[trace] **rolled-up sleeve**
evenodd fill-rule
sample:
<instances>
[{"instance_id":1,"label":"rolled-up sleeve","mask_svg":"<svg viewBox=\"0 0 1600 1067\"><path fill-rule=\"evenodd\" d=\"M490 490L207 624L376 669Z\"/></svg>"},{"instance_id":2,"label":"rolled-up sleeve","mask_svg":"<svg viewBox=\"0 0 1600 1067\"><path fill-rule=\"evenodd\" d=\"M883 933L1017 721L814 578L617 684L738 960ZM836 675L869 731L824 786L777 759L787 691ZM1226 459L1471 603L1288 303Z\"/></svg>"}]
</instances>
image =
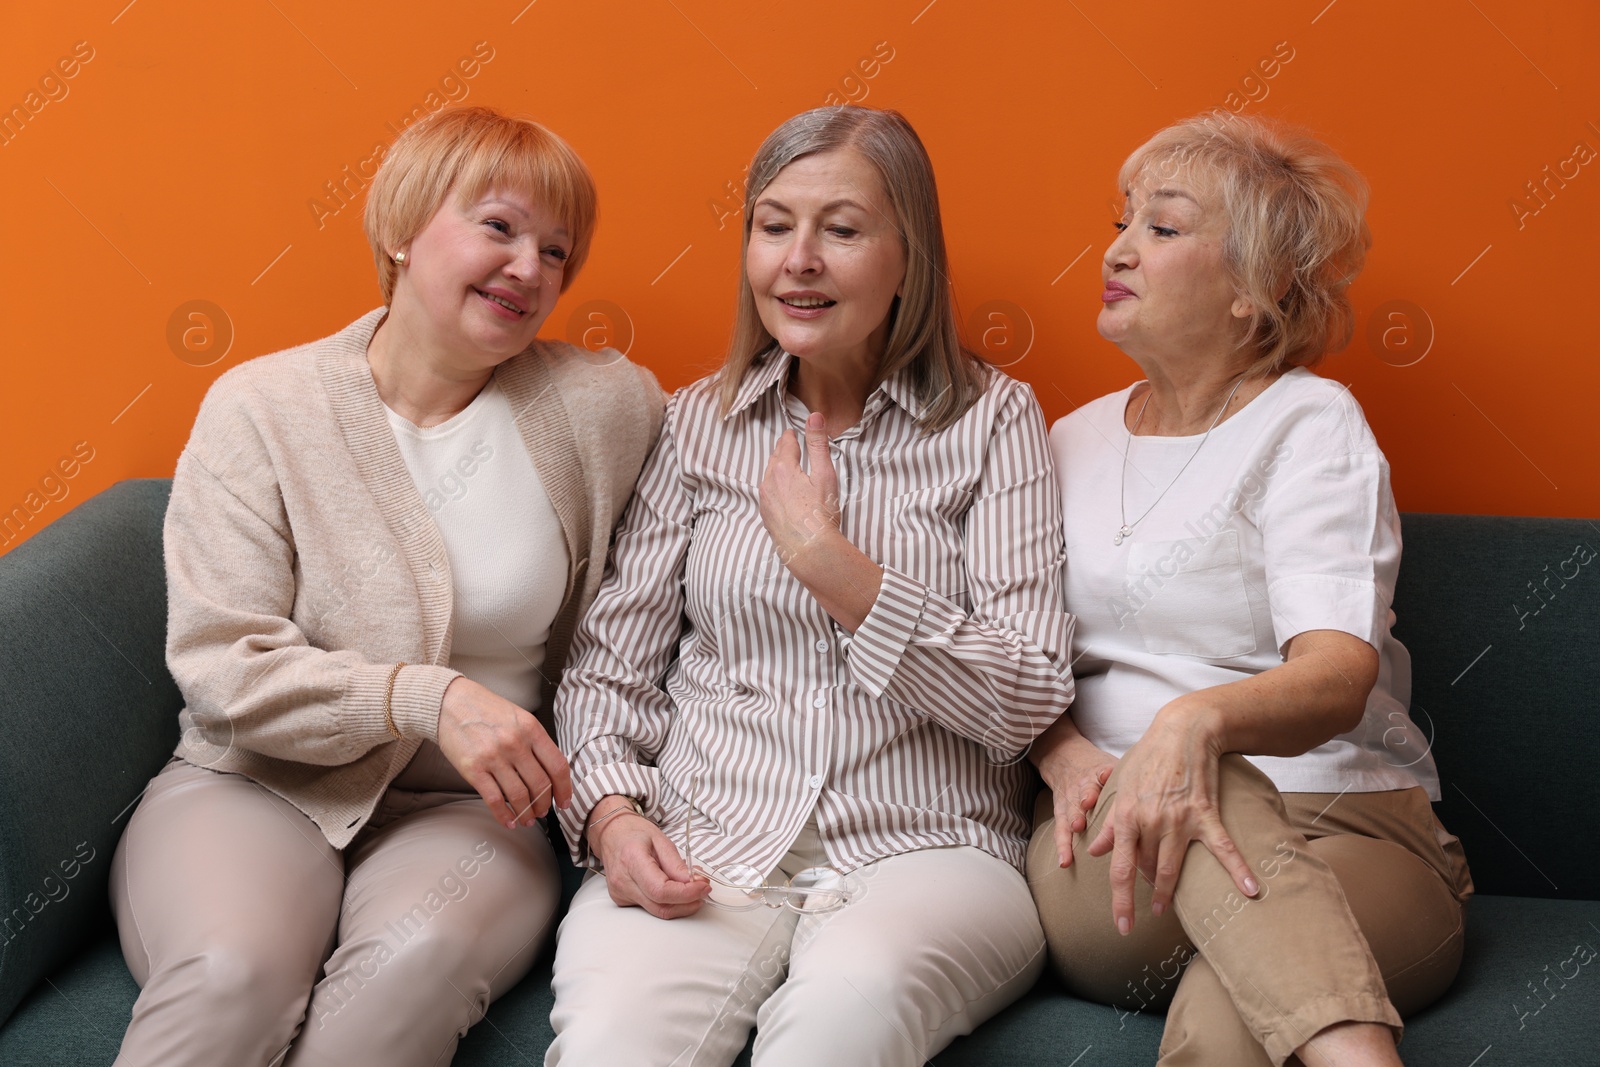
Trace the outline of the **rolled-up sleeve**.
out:
<instances>
[{"instance_id":1,"label":"rolled-up sleeve","mask_svg":"<svg viewBox=\"0 0 1600 1067\"><path fill-rule=\"evenodd\" d=\"M1055 483L1043 418L1035 399L1023 385L1012 383L984 444L984 465L964 523L963 565L970 609L891 567L884 567L881 587L872 609L846 646L851 678L875 697L885 697L917 709L959 735L997 751L1017 754L1069 707L1074 693L1070 662L1072 617L1065 611L1063 585L1064 548L1058 487Z\"/></svg>"},{"instance_id":2,"label":"rolled-up sleeve","mask_svg":"<svg viewBox=\"0 0 1600 1067\"><path fill-rule=\"evenodd\" d=\"M1279 651L1296 635L1313 630L1336 630L1349 633L1381 651L1391 625L1391 608L1401 552L1400 528L1389 479L1388 466L1380 452L1368 451L1312 458L1285 472L1287 476L1274 490L1262 521L1267 591Z\"/></svg>"}]
</instances>

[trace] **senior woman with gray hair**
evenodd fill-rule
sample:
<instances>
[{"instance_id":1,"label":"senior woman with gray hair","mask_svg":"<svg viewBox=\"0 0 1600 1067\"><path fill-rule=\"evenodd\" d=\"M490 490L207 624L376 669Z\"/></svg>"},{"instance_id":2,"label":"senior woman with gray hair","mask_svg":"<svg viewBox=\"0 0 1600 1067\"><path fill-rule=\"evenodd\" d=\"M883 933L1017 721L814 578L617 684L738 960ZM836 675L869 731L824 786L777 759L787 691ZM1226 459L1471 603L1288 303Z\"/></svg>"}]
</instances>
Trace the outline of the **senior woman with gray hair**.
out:
<instances>
[{"instance_id":1,"label":"senior woman with gray hair","mask_svg":"<svg viewBox=\"0 0 1600 1067\"><path fill-rule=\"evenodd\" d=\"M1076 704L1030 751L1046 782L1027 866L1055 967L1071 990L1130 1012L1168 1008L1160 1062L1165 1065L1283 1063L1394 1064L1402 1015L1431 1003L1451 984L1462 955L1463 905L1472 887L1459 844L1432 815L1439 780L1427 745L1408 716L1409 656L1389 631L1401 537L1385 459L1349 390L1306 369L1350 338L1352 314L1346 291L1367 249L1364 182L1323 143L1253 120L1218 114L1169 126L1132 154L1119 176L1126 207L1104 258L1099 331L1138 364L1147 380L1078 408L1051 435L1067 520L1067 603L1076 615Z\"/></svg>"},{"instance_id":2,"label":"senior woman with gray hair","mask_svg":"<svg viewBox=\"0 0 1600 1067\"><path fill-rule=\"evenodd\" d=\"M135 809L113 861L112 898L124 954L140 990L118 1065L288 1064L292 1067L440 1067L491 1001L523 976L547 939L560 893L556 857L538 818L571 797L567 765L550 736L550 706L574 626L598 588L609 537L659 424L662 399L651 375L611 352L595 354L536 335L587 256L595 219L595 185L577 154L543 126L481 108L449 109L409 127L390 148L370 190L365 221L385 303L328 338L234 367L211 387L177 466L164 532L169 594L168 664L185 700L182 742Z\"/></svg>"},{"instance_id":3,"label":"senior woman with gray hair","mask_svg":"<svg viewBox=\"0 0 1600 1067\"><path fill-rule=\"evenodd\" d=\"M932 167L914 131L897 113L839 106L785 121L763 144L749 168L737 326L723 372L678 392L617 537L612 569L579 636L557 712L560 739L573 764L574 804L561 815L577 856L599 868L580 889L559 934L549 1064L731 1064L754 1026L756 1065L921 1064L1029 988L1044 964L1038 920L1021 873L1032 778L1020 754L1067 707L1072 691L1066 656L1072 625L1061 607L1059 510L1041 414L1031 391L963 351L956 336Z\"/></svg>"}]
</instances>

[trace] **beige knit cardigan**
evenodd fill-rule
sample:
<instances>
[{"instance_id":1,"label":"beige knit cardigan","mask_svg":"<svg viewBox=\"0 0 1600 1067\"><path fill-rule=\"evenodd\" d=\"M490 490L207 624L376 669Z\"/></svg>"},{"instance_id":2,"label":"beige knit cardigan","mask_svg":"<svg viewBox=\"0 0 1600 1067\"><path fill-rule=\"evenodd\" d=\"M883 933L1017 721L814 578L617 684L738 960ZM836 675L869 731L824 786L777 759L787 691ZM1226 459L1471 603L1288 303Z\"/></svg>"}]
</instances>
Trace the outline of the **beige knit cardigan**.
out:
<instances>
[{"instance_id":1,"label":"beige knit cardigan","mask_svg":"<svg viewBox=\"0 0 1600 1067\"><path fill-rule=\"evenodd\" d=\"M198 765L249 776L304 811L338 849L350 843L391 781L435 732L444 690L458 672L449 669L453 584L443 542L401 456L366 361L366 348L386 310L380 307L327 339L249 361L225 373L211 386L177 466L163 533L169 602L167 660L185 700L177 755ZM613 351L593 352L541 339L494 371L561 524L571 565L566 593L549 635L539 718L552 732L550 709L574 628L600 585L611 534L659 431L664 398L652 374ZM386 687L397 662L391 705L400 741L387 731L383 712Z\"/></svg>"}]
</instances>

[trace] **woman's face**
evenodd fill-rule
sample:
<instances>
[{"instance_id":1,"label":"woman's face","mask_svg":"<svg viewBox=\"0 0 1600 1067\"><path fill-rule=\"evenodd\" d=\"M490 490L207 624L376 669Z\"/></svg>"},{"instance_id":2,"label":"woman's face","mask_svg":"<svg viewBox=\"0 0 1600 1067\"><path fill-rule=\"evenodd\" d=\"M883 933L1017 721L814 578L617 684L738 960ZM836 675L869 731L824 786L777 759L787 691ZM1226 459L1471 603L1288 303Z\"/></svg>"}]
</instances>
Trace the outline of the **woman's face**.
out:
<instances>
[{"instance_id":1,"label":"woman's face","mask_svg":"<svg viewBox=\"0 0 1600 1067\"><path fill-rule=\"evenodd\" d=\"M1099 333L1131 355L1199 355L1237 344L1241 332L1240 319L1248 317L1251 308L1237 293L1224 268L1222 247L1227 223L1209 185L1181 168L1170 177L1144 173L1135 177L1128 192L1124 215L1117 225L1119 232L1103 258L1103 306L1098 318Z\"/></svg>"},{"instance_id":2,"label":"woman's face","mask_svg":"<svg viewBox=\"0 0 1600 1067\"><path fill-rule=\"evenodd\" d=\"M393 299L396 312L421 311L415 318L445 350L471 350L497 363L526 349L557 301L572 240L565 227L548 209L519 193L492 190L476 202L462 205L452 191L429 223L405 247L407 262L399 271Z\"/></svg>"},{"instance_id":3,"label":"woman's face","mask_svg":"<svg viewBox=\"0 0 1600 1067\"><path fill-rule=\"evenodd\" d=\"M843 149L803 157L786 165L757 197L745 260L746 273L762 323L785 351L805 360L852 360L876 367L887 343L890 310L906 275L906 248L894 221L894 212L875 169L855 150Z\"/></svg>"}]
</instances>

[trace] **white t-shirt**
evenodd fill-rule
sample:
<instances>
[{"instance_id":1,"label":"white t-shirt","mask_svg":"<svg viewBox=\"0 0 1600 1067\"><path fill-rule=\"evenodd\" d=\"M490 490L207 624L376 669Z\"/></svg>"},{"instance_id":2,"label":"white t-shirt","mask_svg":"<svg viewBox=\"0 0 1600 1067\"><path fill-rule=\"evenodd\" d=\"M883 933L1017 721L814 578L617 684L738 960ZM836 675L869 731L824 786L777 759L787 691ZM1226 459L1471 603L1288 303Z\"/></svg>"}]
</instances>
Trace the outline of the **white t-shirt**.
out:
<instances>
[{"instance_id":1,"label":"white t-shirt","mask_svg":"<svg viewBox=\"0 0 1600 1067\"><path fill-rule=\"evenodd\" d=\"M467 408L440 425L421 429L390 410L387 414L404 461L440 532L452 574L453 613L450 667L525 709L537 708L543 686L540 671L551 626L568 586L569 560L563 530L516 425L510 401L492 380Z\"/></svg>"},{"instance_id":2,"label":"white t-shirt","mask_svg":"<svg viewBox=\"0 0 1600 1067\"><path fill-rule=\"evenodd\" d=\"M1282 664L1282 648L1298 633L1319 629L1342 630L1370 643L1380 654L1380 672L1359 727L1297 757L1249 757L1283 792L1367 792L1424 786L1432 800L1440 797L1429 741L1408 716L1411 680L1409 654L1391 635L1393 591L1402 549L1387 463L1348 388L1296 367L1214 430L1197 455L1202 436L1129 438L1123 417L1132 386L1085 405L1053 425L1050 440L1065 507L1067 608L1077 616L1073 653L1077 693L1071 714L1082 734L1118 758L1141 737L1161 707L1184 693L1241 679ZM1126 446L1126 517L1134 529L1119 547L1113 540L1123 521L1118 499Z\"/></svg>"}]
</instances>

